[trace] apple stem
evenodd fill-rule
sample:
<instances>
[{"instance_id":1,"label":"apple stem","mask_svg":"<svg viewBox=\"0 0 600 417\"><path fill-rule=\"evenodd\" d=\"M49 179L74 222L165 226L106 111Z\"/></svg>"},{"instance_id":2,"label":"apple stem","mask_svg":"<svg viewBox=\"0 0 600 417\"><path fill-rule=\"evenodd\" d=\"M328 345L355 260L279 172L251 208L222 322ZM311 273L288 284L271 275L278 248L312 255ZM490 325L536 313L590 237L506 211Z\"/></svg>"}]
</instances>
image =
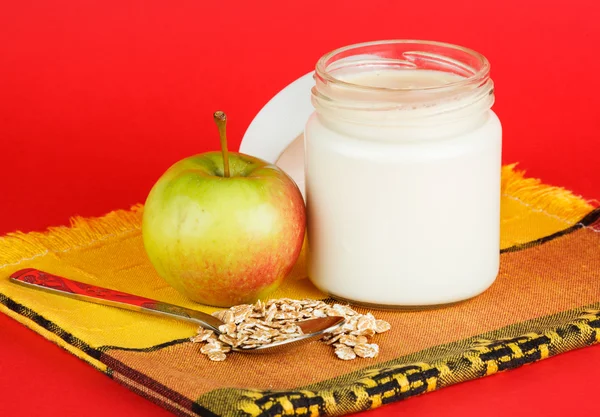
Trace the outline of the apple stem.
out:
<instances>
[{"instance_id":1,"label":"apple stem","mask_svg":"<svg viewBox=\"0 0 600 417\"><path fill-rule=\"evenodd\" d=\"M230 177L230 172L228 151L227 144L226 130L227 118L226 114L222 111L216 111L213 116L218 128L220 137L221 149L223 157L224 177Z\"/></svg>"}]
</instances>

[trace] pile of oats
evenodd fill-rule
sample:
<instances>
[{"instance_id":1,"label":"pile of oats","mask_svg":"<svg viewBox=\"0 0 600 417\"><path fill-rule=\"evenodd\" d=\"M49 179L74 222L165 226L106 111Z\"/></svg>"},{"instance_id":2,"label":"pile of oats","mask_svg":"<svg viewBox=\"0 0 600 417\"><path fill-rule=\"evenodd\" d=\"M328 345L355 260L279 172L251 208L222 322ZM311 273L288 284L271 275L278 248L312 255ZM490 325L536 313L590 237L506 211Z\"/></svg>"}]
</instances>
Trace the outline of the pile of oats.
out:
<instances>
[{"instance_id":1,"label":"pile of oats","mask_svg":"<svg viewBox=\"0 0 600 417\"><path fill-rule=\"evenodd\" d=\"M302 330L296 323L300 321L331 316L340 316L346 319L345 324L323 337L322 341L335 348L335 353L341 360L351 360L357 358L375 358L379 352L379 346L374 343L369 343L371 336L388 331L391 327L388 322L376 319L371 313L360 314L348 306L338 304L330 305L322 301L306 299L298 300L283 298L265 302L259 301L253 305L245 304L232 307L227 310L218 311L212 314L226 324L219 327L220 335L212 331L200 327L197 335L191 338L191 342L204 343L200 351L213 361L223 361L232 348L249 349L303 335Z\"/></svg>"}]
</instances>

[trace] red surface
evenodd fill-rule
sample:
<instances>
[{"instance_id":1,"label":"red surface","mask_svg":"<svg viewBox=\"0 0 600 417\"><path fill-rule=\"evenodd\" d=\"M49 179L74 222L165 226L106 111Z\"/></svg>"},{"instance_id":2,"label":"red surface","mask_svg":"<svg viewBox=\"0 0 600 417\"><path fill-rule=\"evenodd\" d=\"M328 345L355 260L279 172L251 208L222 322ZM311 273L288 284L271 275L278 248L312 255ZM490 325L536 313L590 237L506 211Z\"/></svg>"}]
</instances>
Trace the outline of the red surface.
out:
<instances>
[{"instance_id":1,"label":"red surface","mask_svg":"<svg viewBox=\"0 0 600 417\"><path fill-rule=\"evenodd\" d=\"M492 62L492 74L497 86L497 112L504 124L504 162L518 161L532 175L592 198L599 198L600 59L597 51L600 43L599 6L592 0L565 3L537 0L442 1L438 0L407 2L372 0L354 3L346 0L262 1L143 0L32 1L1 2L0 8L0 232L40 230L49 225L66 224L70 215L95 215L143 201L153 182L172 163L185 156L218 147L211 114L219 108L229 112L231 147L236 147L247 125L265 102L290 81L310 70L320 55L336 47L360 41L390 38L424 38L463 44L484 53ZM129 391L42 338L0 314L0 416L8 412L29 416L164 416L168 413ZM456 386L367 413L372 417L395 413L455 416L514 416L583 414L596 409L597 373L600 368L600 346L577 351L512 372Z\"/></svg>"}]
</instances>

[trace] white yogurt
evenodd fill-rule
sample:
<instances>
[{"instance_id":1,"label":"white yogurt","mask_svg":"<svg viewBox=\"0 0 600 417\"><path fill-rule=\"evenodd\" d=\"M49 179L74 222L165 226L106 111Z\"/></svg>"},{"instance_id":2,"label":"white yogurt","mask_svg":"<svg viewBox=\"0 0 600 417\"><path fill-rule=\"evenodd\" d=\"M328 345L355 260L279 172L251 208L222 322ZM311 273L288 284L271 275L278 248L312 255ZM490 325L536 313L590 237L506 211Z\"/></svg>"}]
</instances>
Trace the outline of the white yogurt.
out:
<instances>
[{"instance_id":1,"label":"white yogurt","mask_svg":"<svg viewBox=\"0 0 600 417\"><path fill-rule=\"evenodd\" d=\"M305 133L309 276L316 286L333 296L361 304L389 307L416 307L450 303L470 298L484 291L493 283L499 268L499 241L501 148L501 124L490 108L493 98L491 83L473 85L469 76L432 69L386 67L366 63L330 71L333 80L318 79L313 95L316 111L308 121Z\"/></svg>"}]
</instances>

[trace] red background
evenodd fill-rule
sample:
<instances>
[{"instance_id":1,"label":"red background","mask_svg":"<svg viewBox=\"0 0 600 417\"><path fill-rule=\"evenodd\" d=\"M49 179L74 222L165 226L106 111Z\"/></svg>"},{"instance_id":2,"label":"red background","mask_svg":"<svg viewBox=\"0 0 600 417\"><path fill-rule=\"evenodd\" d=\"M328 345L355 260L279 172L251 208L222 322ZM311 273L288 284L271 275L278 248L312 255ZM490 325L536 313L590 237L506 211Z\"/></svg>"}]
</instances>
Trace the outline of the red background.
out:
<instances>
[{"instance_id":1,"label":"red background","mask_svg":"<svg viewBox=\"0 0 600 417\"><path fill-rule=\"evenodd\" d=\"M170 164L188 155L216 148L218 141L211 115L218 108L228 112L231 149L235 149L253 116L280 89L309 70L324 52L350 43L389 38L433 39L460 44L480 51L490 59L497 88L496 110L504 125L504 162L520 162L529 174L550 183L565 186L591 199L599 197L600 60L598 53L600 42L599 8L593 0L562 2L535 0L444 1L349 0L305 1L101 0L3 1L0 8L0 232L41 230L50 225L66 224L70 215L96 216L143 201L153 183ZM165 411L129 391L32 332L0 314L0 416L9 411L23 415L98 416L167 416ZM463 384L373 411L367 416L380 416L390 412L427 415L579 415L596 409L597 373L600 368L600 347L592 347L489 378Z\"/></svg>"}]
</instances>

